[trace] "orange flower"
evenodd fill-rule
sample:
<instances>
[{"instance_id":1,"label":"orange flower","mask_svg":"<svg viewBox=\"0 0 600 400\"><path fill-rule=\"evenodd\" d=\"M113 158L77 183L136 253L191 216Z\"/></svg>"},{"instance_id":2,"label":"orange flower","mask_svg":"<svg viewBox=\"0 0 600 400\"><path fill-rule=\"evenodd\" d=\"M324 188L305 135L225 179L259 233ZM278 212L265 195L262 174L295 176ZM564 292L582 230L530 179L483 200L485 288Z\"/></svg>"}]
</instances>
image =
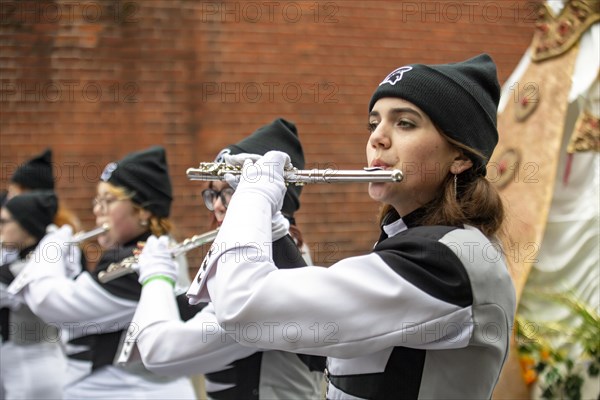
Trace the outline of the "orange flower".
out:
<instances>
[{"instance_id":1,"label":"orange flower","mask_svg":"<svg viewBox=\"0 0 600 400\"><path fill-rule=\"evenodd\" d=\"M527 355L524 355L519 358L520 365L523 371L526 371L530 369L535 366L535 361L531 356Z\"/></svg>"},{"instance_id":2,"label":"orange flower","mask_svg":"<svg viewBox=\"0 0 600 400\"><path fill-rule=\"evenodd\" d=\"M540 351L540 359L543 361L548 361L550 358L550 351L547 349L545 348Z\"/></svg>"},{"instance_id":3,"label":"orange flower","mask_svg":"<svg viewBox=\"0 0 600 400\"><path fill-rule=\"evenodd\" d=\"M533 357L529 355L521 355L519 359L520 367L521 367L522 377L524 381L528 386L537 380L537 374L534 368L536 363Z\"/></svg>"},{"instance_id":4,"label":"orange flower","mask_svg":"<svg viewBox=\"0 0 600 400\"><path fill-rule=\"evenodd\" d=\"M537 380L537 374L534 369L529 369L524 373L523 374L523 378L526 384L529 385L530 385Z\"/></svg>"}]
</instances>

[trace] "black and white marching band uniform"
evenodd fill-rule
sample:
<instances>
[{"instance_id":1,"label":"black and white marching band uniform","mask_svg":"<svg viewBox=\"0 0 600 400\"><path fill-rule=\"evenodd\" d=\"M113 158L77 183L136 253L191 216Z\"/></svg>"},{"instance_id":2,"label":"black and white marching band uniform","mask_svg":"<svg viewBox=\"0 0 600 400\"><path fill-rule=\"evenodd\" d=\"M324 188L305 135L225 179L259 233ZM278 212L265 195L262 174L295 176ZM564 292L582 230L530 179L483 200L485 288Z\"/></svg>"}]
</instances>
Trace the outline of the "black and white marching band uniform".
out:
<instances>
[{"instance_id":1,"label":"black and white marching band uniform","mask_svg":"<svg viewBox=\"0 0 600 400\"><path fill-rule=\"evenodd\" d=\"M205 387L209 399L317 399L321 397L325 357L303 355L280 351L265 351L244 346L236 342L236 335L245 335L249 338L255 334L253 330L225 332L218 324L212 303L199 305L198 311L186 323L180 319L180 312L171 286L163 280L157 280L143 287L139 305L132 323L132 331L123 350L123 361L127 361L137 348L146 368L161 375L177 376L193 374L205 374ZM273 242L274 264L283 269L305 266L302 256L286 229L282 237ZM183 296L186 306L188 299Z\"/></svg>"},{"instance_id":2,"label":"black and white marching band uniform","mask_svg":"<svg viewBox=\"0 0 600 400\"><path fill-rule=\"evenodd\" d=\"M191 399L195 398L190 380L185 377L172 378L160 377L144 369L141 363L125 367L114 365L122 340L136 309L141 290L135 274L127 275L106 283L101 283L98 279L99 272L106 270L109 265L132 255L138 241L143 241L149 237L148 233L123 245L105 252L99 261L93 274L84 270L74 281L64 274L67 255L51 262L31 262L9 288L11 292L20 294L34 313L48 323L61 328L62 339L66 342L68 359L67 380L64 394L65 398L78 399L92 396L96 398L122 398ZM67 236L56 235L46 243L64 243L69 241Z\"/></svg>"},{"instance_id":3,"label":"black and white marching band uniform","mask_svg":"<svg viewBox=\"0 0 600 400\"><path fill-rule=\"evenodd\" d=\"M21 279L27 264L38 255L35 250L46 234L56 216L58 208L58 200L53 190L36 190L15 195L2 204L0 232L2 239L2 251L10 250L12 260L0 265L0 333L2 342L0 346L0 398L5 399L62 399L66 363L58 328L52 324L44 323L25 303L22 298L11 293L7 288L16 280Z\"/></svg>"},{"instance_id":4,"label":"black and white marching band uniform","mask_svg":"<svg viewBox=\"0 0 600 400\"><path fill-rule=\"evenodd\" d=\"M19 297L11 295L8 291L8 287L22 271L26 264L28 255L34 250L35 245L15 253L18 257L12 261L0 266L0 333L1 337L0 352L0 399L58 399L62 398L65 375L66 362L61 343L58 329L53 325L48 325L31 312L28 306L21 301Z\"/></svg>"},{"instance_id":5,"label":"black and white marching band uniform","mask_svg":"<svg viewBox=\"0 0 600 400\"><path fill-rule=\"evenodd\" d=\"M179 317L172 290L164 280L156 280L145 285L133 323L134 327L123 350L123 360L129 359L136 352L134 344L147 368L160 374L177 375L196 373L205 374L206 391L210 399L319 399L322 395L323 374L326 358L280 351L264 351L259 348L247 348L236 341L236 336L242 335L249 339L254 335L255 327L241 331L226 331L219 326L212 303L204 306L185 323ZM304 167L304 157L296 127L292 122L277 118L234 145L230 145L217 156L217 162L226 162L220 156L247 153L263 154L270 149L284 150L290 154L295 167ZM284 270L305 266L305 258L289 234L289 222L280 212L277 217L272 219L269 228L269 240L275 267ZM282 210L291 218L299 206L300 187L290 186L286 192ZM205 268L213 248L200 268ZM145 267L141 262L140 275ZM277 297L278 289L271 293Z\"/></svg>"},{"instance_id":6,"label":"black and white marching band uniform","mask_svg":"<svg viewBox=\"0 0 600 400\"><path fill-rule=\"evenodd\" d=\"M308 267L296 269L277 269L269 260L269 248L258 245L266 240L269 206L255 202L252 217L246 219L247 232L240 226L235 231L223 227L217 240L229 244L211 258L206 269L201 269L188 294L194 302L210 297L215 305L217 319L224 329L243 329L255 325L267 328L251 340L241 334L238 338L243 345L328 356L328 399L447 398L489 398L509 349L509 341L515 309L515 292L500 249L477 229L467 226L418 226L414 221L419 209L400 219L397 214L384 225L381 239L370 254L342 260L328 268ZM302 304L302 318L290 318L289 313ZM228 213L240 211L231 204Z\"/></svg>"}]
</instances>

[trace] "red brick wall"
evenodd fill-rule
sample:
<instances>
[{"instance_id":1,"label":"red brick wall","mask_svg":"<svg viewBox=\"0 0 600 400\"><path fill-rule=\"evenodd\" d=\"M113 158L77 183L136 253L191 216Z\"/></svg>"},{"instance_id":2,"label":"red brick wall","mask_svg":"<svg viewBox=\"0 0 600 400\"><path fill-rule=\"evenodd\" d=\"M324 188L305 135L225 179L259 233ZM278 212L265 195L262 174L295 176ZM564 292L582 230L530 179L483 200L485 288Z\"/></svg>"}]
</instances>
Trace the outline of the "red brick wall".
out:
<instances>
[{"instance_id":1,"label":"red brick wall","mask_svg":"<svg viewBox=\"0 0 600 400\"><path fill-rule=\"evenodd\" d=\"M49 145L54 149L59 194L64 204L76 212L87 229L93 226L91 203L100 172L107 163L148 145L163 144L167 149L175 196L172 213L179 239L208 230L208 212L200 203L201 183L188 181L184 171L202 161L211 161L221 148L238 140L279 115L296 122L305 151L308 167L361 168L365 163L367 105L372 91L385 75L394 68L412 62L439 63L462 60L486 51L496 60L501 83L509 76L530 42L534 28L536 2L526 1L281 1L265 2L156 0L150 1L1 1L0 110L1 167L0 189L4 189L14 167ZM376 217L377 205L369 199L364 184L306 186L302 196L302 208L296 216L317 264L329 265L343 257L367 252L377 237ZM200 251L191 253L191 267L194 273Z\"/></svg>"}]
</instances>

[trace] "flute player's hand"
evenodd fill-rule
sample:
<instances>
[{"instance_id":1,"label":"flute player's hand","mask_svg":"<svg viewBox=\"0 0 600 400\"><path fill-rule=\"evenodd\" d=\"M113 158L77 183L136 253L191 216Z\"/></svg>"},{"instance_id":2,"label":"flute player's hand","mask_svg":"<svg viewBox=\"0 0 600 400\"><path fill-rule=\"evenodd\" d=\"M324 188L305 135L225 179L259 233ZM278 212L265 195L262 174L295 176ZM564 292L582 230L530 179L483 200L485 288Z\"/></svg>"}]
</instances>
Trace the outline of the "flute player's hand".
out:
<instances>
[{"instance_id":1,"label":"flute player's hand","mask_svg":"<svg viewBox=\"0 0 600 400\"><path fill-rule=\"evenodd\" d=\"M290 163L290 157L285 153L278 151L269 151L262 157L255 162L248 158L244 163L239 184L233 196L232 201L237 197L240 198L248 194L258 194L267 199L271 207L272 216L280 210L283 204L284 196L287 189L283 174L285 166ZM225 178L229 182L229 174L225 174Z\"/></svg>"},{"instance_id":2,"label":"flute player's hand","mask_svg":"<svg viewBox=\"0 0 600 400\"><path fill-rule=\"evenodd\" d=\"M258 161L262 156L258 154L246 153L234 154L236 155L228 154L223 154L223 162L228 166L233 167L242 168L245 161L250 160L254 162ZM225 177L225 181L235 190L240 180L240 175L227 174Z\"/></svg>"},{"instance_id":3,"label":"flute player's hand","mask_svg":"<svg viewBox=\"0 0 600 400\"><path fill-rule=\"evenodd\" d=\"M140 255L139 256L136 269L139 274L139 281L143 286L153 280L161 280L169 282L174 286L177 279L177 266L169 249L169 237L164 235L158 238L153 235L148 238Z\"/></svg>"}]
</instances>

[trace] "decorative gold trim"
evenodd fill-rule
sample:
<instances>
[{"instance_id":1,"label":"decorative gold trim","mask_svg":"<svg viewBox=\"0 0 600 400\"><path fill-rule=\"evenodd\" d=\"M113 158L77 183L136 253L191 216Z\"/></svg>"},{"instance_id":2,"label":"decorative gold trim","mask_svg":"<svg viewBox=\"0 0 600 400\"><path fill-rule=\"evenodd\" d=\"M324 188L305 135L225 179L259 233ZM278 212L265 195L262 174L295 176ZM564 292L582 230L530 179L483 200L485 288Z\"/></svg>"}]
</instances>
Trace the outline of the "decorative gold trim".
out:
<instances>
[{"instance_id":1,"label":"decorative gold trim","mask_svg":"<svg viewBox=\"0 0 600 400\"><path fill-rule=\"evenodd\" d=\"M553 57L561 55L568 51L579 39L584 32L594 23L600 21L600 0L570 0L566 4L558 16L555 16L547 4L543 4L538 12L538 20L536 24L536 29L532 43L532 50L531 59L535 62L540 62Z\"/></svg>"},{"instance_id":2,"label":"decorative gold trim","mask_svg":"<svg viewBox=\"0 0 600 400\"><path fill-rule=\"evenodd\" d=\"M591 151L600 152L600 120L598 116L594 116L589 110L583 110L578 117L567 148L567 153L584 152Z\"/></svg>"},{"instance_id":3,"label":"decorative gold trim","mask_svg":"<svg viewBox=\"0 0 600 400\"><path fill-rule=\"evenodd\" d=\"M504 188L510 184L520 168L521 154L516 148L509 148L504 151L492 165L488 165L488 178L499 190ZM492 166L496 168L496 177L491 173L490 168Z\"/></svg>"},{"instance_id":4,"label":"decorative gold trim","mask_svg":"<svg viewBox=\"0 0 600 400\"><path fill-rule=\"evenodd\" d=\"M518 104L515 105L515 117L518 122L523 122L534 112L538 105L540 101L540 95L539 91L535 91L530 94L524 92L520 98Z\"/></svg>"}]
</instances>

